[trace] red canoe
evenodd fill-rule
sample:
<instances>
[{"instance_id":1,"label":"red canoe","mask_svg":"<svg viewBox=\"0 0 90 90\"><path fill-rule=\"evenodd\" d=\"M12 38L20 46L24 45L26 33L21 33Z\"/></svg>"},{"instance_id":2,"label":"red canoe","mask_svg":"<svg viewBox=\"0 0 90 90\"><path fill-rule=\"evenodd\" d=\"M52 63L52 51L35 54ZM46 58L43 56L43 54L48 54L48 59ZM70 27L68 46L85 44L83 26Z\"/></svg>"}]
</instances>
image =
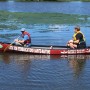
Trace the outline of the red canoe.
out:
<instances>
[{"instance_id":1,"label":"red canoe","mask_svg":"<svg viewBox=\"0 0 90 90\"><path fill-rule=\"evenodd\" d=\"M11 43L6 43L0 42L0 52L5 52L3 53L8 52L19 52L24 53L35 54L39 54L54 55L72 55L76 54L74 55L81 54L90 54L90 47L88 47L84 49L72 49L68 48L65 46L51 46L37 45L32 45L31 47L27 47L12 45L9 44Z\"/></svg>"}]
</instances>

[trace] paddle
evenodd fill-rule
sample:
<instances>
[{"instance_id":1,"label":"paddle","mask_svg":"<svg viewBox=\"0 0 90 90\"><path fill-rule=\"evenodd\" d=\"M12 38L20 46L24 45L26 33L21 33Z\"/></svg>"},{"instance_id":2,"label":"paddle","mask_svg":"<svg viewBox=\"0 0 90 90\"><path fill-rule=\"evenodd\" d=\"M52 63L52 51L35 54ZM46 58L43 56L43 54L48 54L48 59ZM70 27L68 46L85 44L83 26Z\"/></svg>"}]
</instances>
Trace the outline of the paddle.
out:
<instances>
[{"instance_id":1,"label":"paddle","mask_svg":"<svg viewBox=\"0 0 90 90\"><path fill-rule=\"evenodd\" d=\"M15 44L15 39L13 42L4 49L4 53L14 42ZM19 36L17 39L19 39L21 37Z\"/></svg>"}]
</instances>

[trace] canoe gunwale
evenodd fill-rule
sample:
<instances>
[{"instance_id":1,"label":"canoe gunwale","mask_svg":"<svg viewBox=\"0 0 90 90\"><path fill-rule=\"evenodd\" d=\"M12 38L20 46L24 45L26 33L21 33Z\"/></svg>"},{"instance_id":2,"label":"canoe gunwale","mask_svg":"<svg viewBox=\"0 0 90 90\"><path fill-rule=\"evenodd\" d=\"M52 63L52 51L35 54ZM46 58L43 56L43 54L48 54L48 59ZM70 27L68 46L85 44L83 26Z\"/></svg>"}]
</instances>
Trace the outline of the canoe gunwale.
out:
<instances>
[{"instance_id":1,"label":"canoe gunwale","mask_svg":"<svg viewBox=\"0 0 90 90\"><path fill-rule=\"evenodd\" d=\"M10 46L7 51L8 52L15 52L26 53L33 54L37 54L41 55L39 54L46 55L72 55L85 54L90 54L90 46L87 47L83 49L84 48L80 49L72 49L66 46L59 46L45 45L31 45L31 47L26 47L15 45L10 45L10 43L6 43L2 42L4 43L0 43L3 47L4 48L0 48L0 51L4 51L5 47L6 48L9 44Z\"/></svg>"}]
</instances>

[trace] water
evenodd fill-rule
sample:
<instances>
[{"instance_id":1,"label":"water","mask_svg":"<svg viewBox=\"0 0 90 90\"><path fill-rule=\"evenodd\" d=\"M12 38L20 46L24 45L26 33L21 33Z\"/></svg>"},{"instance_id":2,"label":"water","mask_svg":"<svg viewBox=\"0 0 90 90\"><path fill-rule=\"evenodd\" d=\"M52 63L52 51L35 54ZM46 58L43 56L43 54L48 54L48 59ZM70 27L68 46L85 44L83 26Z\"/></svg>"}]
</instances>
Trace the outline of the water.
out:
<instances>
[{"instance_id":1,"label":"water","mask_svg":"<svg viewBox=\"0 0 90 90\"><path fill-rule=\"evenodd\" d=\"M39 45L45 45L49 44L47 45L53 45L51 46L56 45L56 46L58 45L62 45L60 46L64 45L65 46L68 40L72 39L74 28L76 26L70 26L72 25L68 26L69 25L55 24L56 25L52 24L32 24L28 26L26 27L28 28L26 28L28 32L30 32L32 40L32 44ZM16 38L21 34L20 29L18 30L14 30L10 31L12 30L8 30L4 29L6 30L2 30L1 36L1 40L2 42L2 38L4 42L8 42L12 43L15 38ZM88 46L90 46L90 42L89 33L88 34L90 27L82 26L81 25L81 30L84 34L86 39L87 45ZM5 36L7 35L8 37Z\"/></svg>"},{"instance_id":2,"label":"water","mask_svg":"<svg viewBox=\"0 0 90 90\"><path fill-rule=\"evenodd\" d=\"M1 56L0 59L1 60L0 65L0 86L1 90L10 90L8 89L17 90L29 90L27 89L36 90L61 90L77 90L89 90L90 86L89 85L89 79L88 75L90 74L89 71L89 66L90 60L89 62L90 56L86 55L86 56L81 55L73 56L74 55L68 56L61 56L55 55L57 56L41 55L34 55L12 54L2 54L4 55L0 55Z\"/></svg>"},{"instance_id":3,"label":"water","mask_svg":"<svg viewBox=\"0 0 90 90\"><path fill-rule=\"evenodd\" d=\"M90 46L90 40L89 36L90 27L89 23L90 19L90 12L88 12L90 8L90 3L84 2L86 3L76 2L69 2L71 3L65 2L60 3L58 2L50 2L52 3L46 2L29 2L31 3L23 2L25 3L18 2L14 2L8 1L10 2L0 2L0 10L11 11L9 12L4 12L4 13L0 11L0 32L0 41L9 42L11 42L21 34L20 31L21 28L24 27L26 28L28 32L30 32L32 40L32 44L49 45L66 45L66 42L70 39L71 39L75 25L79 24L83 33L85 34L87 45ZM90 83L89 79L90 73L90 55L60 55L30 55L26 54L8 53L1 53L0 56L0 90L51 90L89 90L90 88ZM75 16L71 14L76 14L80 15L85 14L85 16ZM25 12L25 14L21 13L19 14L13 12ZM55 13L64 13L67 15L62 14L58 15ZM44 12L49 12L46 14L40 14ZM28 12L34 12L29 14L28 13ZM69 15L68 15L65 13L69 13ZM9 13L12 12L14 13ZM50 13L52 14L47 14Z\"/></svg>"},{"instance_id":4,"label":"water","mask_svg":"<svg viewBox=\"0 0 90 90\"><path fill-rule=\"evenodd\" d=\"M21 3L23 2L17 2L9 1L7 2L0 2L0 10L4 10L14 12L37 12L41 13L45 12L54 13L63 13L68 14L66 13L71 14L79 14L90 15L90 12L88 12L90 9L90 2L25 2Z\"/></svg>"}]
</instances>

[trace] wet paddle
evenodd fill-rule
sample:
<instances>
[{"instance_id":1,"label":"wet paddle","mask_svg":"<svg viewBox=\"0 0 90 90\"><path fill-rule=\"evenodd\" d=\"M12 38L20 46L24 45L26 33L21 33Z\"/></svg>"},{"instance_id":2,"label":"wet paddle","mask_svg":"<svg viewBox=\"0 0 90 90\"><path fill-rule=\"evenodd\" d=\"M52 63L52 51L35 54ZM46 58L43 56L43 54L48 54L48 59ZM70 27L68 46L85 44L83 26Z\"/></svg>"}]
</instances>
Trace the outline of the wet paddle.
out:
<instances>
[{"instance_id":1,"label":"wet paddle","mask_svg":"<svg viewBox=\"0 0 90 90\"><path fill-rule=\"evenodd\" d=\"M4 53L14 42L15 44L15 39L13 42L4 49ZM19 36L17 39L19 39L21 37Z\"/></svg>"}]
</instances>

